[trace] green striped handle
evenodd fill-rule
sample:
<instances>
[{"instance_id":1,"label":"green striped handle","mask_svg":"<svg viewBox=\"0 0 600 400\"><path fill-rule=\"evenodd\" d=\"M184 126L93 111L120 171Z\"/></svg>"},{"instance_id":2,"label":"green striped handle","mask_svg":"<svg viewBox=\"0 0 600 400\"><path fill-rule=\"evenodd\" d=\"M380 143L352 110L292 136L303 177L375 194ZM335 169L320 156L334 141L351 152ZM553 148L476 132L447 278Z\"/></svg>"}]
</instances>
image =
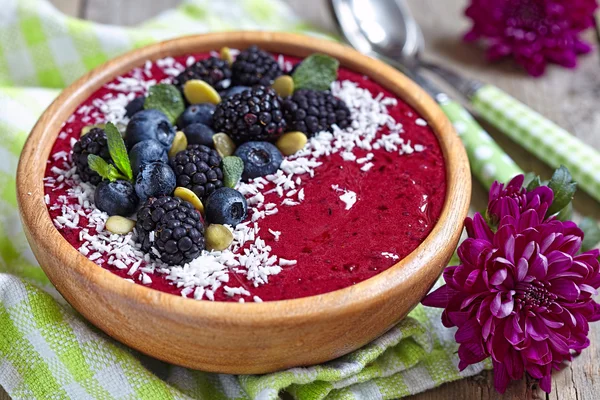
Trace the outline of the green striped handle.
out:
<instances>
[{"instance_id":1,"label":"green striped handle","mask_svg":"<svg viewBox=\"0 0 600 400\"><path fill-rule=\"evenodd\" d=\"M600 201L600 152L587 145L566 131L549 120L499 89L491 85L486 85L477 91L471 99L474 108L480 115L513 140L553 168L558 168L561 164L567 167L578 184L582 188L598 201Z\"/></svg>"},{"instance_id":2,"label":"green striped handle","mask_svg":"<svg viewBox=\"0 0 600 400\"><path fill-rule=\"evenodd\" d=\"M475 120L461 104L453 100L443 98L441 102L439 98L438 99L440 106L454 126L465 147L470 162L472 174L488 189L494 181L507 182L513 177L524 172L517 165L496 143L490 136Z\"/></svg>"}]
</instances>

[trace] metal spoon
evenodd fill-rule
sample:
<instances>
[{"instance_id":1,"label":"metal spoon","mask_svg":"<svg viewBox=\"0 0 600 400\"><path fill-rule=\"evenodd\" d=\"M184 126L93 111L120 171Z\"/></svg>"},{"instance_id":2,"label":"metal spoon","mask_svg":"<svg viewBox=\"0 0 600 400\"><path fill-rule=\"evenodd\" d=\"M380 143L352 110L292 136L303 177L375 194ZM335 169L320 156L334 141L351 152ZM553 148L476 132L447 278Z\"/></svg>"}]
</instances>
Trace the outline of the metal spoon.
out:
<instances>
[{"instance_id":1,"label":"metal spoon","mask_svg":"<svg viewBox=\"0 0 600 400\"><path fill-rule=\"evenodd\" d=\"M484 119L546 163L555 168L564 165L568 167L578 184L600 202L600 152L585 144L562 128L496 87L476 80L466 78L443 66L421 59L421 53L424 47L424 41L422 33L406 4L403 0L331 0L331 4L342 31L351 44L362 51L367 48L371 53L393 60L414 71L425 68L437 74L465 96L477 113Z\"/></svg>"},{"instance_id":2,"label":"metal spoon","mask_svg":"<svg viewBox=\"0 0 600 400\"><path fill-rule=\"evenodd\" d=\"M506 181L522 171L489 136L459 102L453 100L421 74L418 59L414 57L406 58L402 54L415 54L413 49L421 48L419 36L413 33L419 27L413 22L398 18L397 7L390 8L391 13L386 12L386 2L394 3L394 0L373 1L365 0L330 0L333 12L342 33L350 45L362 53L382 60L397 68L427 91L438 103L449 119L453 123L463 142L472 166L471 171L485 187L489 187L494 180ZM482 141L486 144L486 159L480 157ZM390 26L382 26L386 21ZM398 7L402 7L403 3L398 3Z\"/></svg>"}]
</instances>

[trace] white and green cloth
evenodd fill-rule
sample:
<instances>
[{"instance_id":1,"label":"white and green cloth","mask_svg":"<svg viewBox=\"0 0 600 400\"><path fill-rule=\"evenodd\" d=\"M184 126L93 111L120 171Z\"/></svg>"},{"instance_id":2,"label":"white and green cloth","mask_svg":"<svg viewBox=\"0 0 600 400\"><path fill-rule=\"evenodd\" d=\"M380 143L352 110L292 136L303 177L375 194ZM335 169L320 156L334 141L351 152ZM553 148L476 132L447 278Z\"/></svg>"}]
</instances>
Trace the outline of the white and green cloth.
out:
<instances>
[{"instance_id":1,"label":"white and green cloth","mask_svg":"<svg viewBox=\"0 0 600 400\"><path fill-rule=\"evenodd\" d=\"M165 364L141 355L115 342L81 318L51 286L33 256L24 236L18 215L15 190L15 171L21 148L38 116L60 90L90 69L125 51L159 40L184 34L231 29L263 29L305 31L309 28L278 0L190 1L138 27L126 28L95 24L64 16L44 0L2 0L0 7L0 383L13 399L269 399L276 399L283 389L298 399L392 399L423 391L449 381L476 374L489 365L485 363L476 364L459 373L454 332L441 326L439 311L419 306L395 328L364 348L330 363L260 376L239 376L205 373ZM475 129L466 135L476 141L476 136L489 139Z\"/></svg>"}]
</instances>

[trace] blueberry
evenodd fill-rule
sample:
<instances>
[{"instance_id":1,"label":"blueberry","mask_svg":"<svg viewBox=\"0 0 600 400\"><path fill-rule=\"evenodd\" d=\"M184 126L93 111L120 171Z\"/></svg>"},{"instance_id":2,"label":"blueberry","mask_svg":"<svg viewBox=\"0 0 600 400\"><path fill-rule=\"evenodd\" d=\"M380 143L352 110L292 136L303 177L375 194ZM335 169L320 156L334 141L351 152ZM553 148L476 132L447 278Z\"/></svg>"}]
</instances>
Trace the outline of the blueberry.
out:
<instances>
[{"instance_id":1,"label":"blueberry","mask_svg":"<svg viewBox=\"0 0 600 400\"><path fill-rule=\"evenodd\" d=\"M214 146L212 137L215 133L213 129L206 125L202 123L194 123L187 126L183 129L183 132L186 136L188 144L198 144L207 146L213 148Z\"/></svg>"},{"instance_id":2,"label":"blueberry","mask_svg":"<svg viewBox=\"0 0 600 400\"><path fill-rule=\"evenodd\" d=\"M162 144L167 150L170 148L176 132L169 120L162 112L152 109L140 111L134 115L129 122L126 129L126 135L125 139L129 148L142 141L151 139L156 140Z\"/></svg>"},{"instance_id":3,"label":"blueberry","mask_svg":"<svg viewBox=\"0 0 600 400\"><path fill-rule=\"evenodd\" d=\"M110 215L118 215L126 217L132 214L136 211L139 201L138 197L133 186L130 182L123 180L118 180L111 182L107 180L103 180L96 188L94 196L94 199L96 207Z\"/></svg>"},{"instance_id":4,"label":"blueberry","mask_svg":"<svg viewBox=\"0 0 600 400\"><path fill-rule=\"evenodd\" d=\"M250 89L250 87L246 86L234 86L230 88L223 92L222 97L229 97L239 93L241 93L245 91Z\"/></svg>"},{"instance_id":5,"label":"blueberry","mask_svg":"<svg viewBox=\"0 0 600 400\"><path fill-rule=\"evenodd\" d=\"M129 153L130 162L134 176L137 176L142 166L151 162L157 161L168 162L168 157L167 150L162 145L162 144L155 140L146 140L139 142L133 146Z\"/></svg>"},{"instance_id":6,"label":"blueberry","mask_svg":"<svg viewBox=\"0 0 600 400\"><path fill-rule=\"evenodd\" d=\"M154 162L143 165L137 177L135 185L135 190L141 201L145 201L151 197L157 197L165 195L170 195L174 190L176 186L176 179L175 174L169 165L159 161Z\"/></svg>"},{"instance_id":7,"label":"blueberry","mask_svg":"<svg viewBox=\"0 0 600 400\"><path fill-rule=\"evenodd\" d=\"M146 98L144 97L146 96L139 96L135 98L125 107L126 112L125 116L129 118L130 118L138 112L143 110L144 103Z\"/></svg>"},{"instance_id":8,"label":"blueberry","mask_svg":"<svg viewBox=\"0 0 600 400\"><path fill-rule=\"evenodd\" d=\"M283 156L282 155L275 145L268 142L246 142L238 147L234 154L241 158L244 163L244 170L242 176L243 180L247 180L266 175L273 174L278 170L283 160Z\"/></svg>"},{"instance_id":9,"label":"blueberry","mask_svg":"<svg viewBox=\"0 0 600 400\"><path fill-rule=\"evenodd\" d=\"M241 193L233 189L227 187L223 187L214 191L208 198L205 205L205 215L208 222L216 224L227 224L235 227L236 225L240 223L246 218L248 209L246 200Z\"/></svg>"},{"instance_id":10,"label":"blueberry","mask_svg":"<svg viewBox=\"0 0 600 400\"><path fill-rule=\"evenodd\" d=\"M201 104L195 104L188 107L181 115L178 119L177 124L178 128L182 129L191 124L196 123L200 123L211 126L212 124L212 117L216 107L215 105L208 103L203 103Z\"/></svg>"}]
</instances>

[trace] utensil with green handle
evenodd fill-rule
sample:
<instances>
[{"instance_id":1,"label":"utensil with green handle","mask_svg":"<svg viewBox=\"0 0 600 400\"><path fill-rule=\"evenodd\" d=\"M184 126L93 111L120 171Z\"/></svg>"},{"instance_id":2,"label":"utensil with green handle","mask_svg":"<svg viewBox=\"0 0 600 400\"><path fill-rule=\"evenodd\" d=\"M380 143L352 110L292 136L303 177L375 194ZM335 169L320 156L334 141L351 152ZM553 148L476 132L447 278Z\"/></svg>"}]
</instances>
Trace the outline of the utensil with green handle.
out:
<instances>
[{"instance_id":1,"label":"utensil with green handle","mask_svg":"<svg viewBox=\"0 0 600 400\"><path fill-rule=\"evenodd\" d=\"M583 189L595 199L600 202L600 152L578 139L567 131L495 86L472 79L465 78L445 68L429 64L423 65L443 78L465 96L471 103L474 110L484 119L524 148L553 168L558 168L561 164L567 167L578 184Z\"/></svg>"}]
</instances>

